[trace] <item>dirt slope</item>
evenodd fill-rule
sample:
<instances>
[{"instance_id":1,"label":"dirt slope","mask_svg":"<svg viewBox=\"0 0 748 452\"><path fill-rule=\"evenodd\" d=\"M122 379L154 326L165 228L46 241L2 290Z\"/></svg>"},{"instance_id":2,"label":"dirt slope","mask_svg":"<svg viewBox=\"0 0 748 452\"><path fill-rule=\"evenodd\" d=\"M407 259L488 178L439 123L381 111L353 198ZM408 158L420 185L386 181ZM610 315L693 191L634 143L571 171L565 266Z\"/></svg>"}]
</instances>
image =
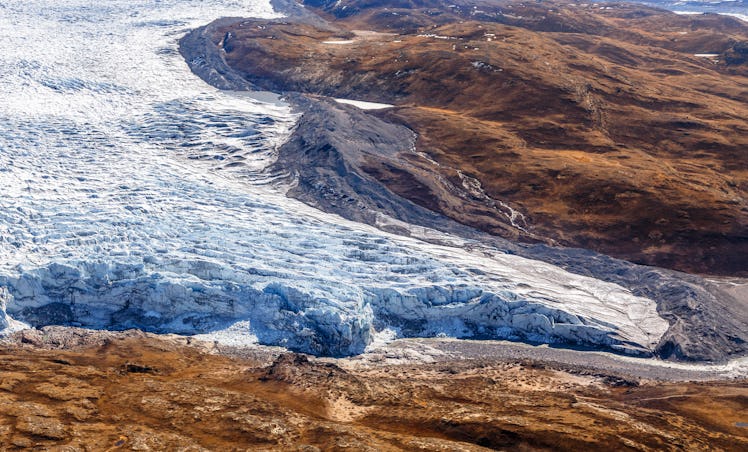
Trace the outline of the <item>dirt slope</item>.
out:
<instances>
[{"instance_id":1,"label":"dirt slope","mask_svg":"<svg viewBox=\"0 0 748 452\"><path fill-rule=\"evenodd\" d=\"M366 170L395 193L466 224L504 237L588 248L638 262L699 273L748 275L748 44L748 27L735 19L713 15L685 17L641 6L607 3L605 7L567 3L522 3L410 2L387 1L309 3L328 22L325 26L295 23L247 21L218 28L212 40L224 49L227 63L261 88L392 103L399 107L376 114L407 126L418 134L415 152L404 148L401 166L369 161Z\"/></svg>"},{"instance_id":2,"label":"dirt slope","mask_svg":"<svg viewBox=\"0 0 748 452\"><path fill-rule=\"evenodd\" d=\"M745 381L700 383L657 383L578 370L573 374L538 363L481 359L420 363L369 362L309 360L305 356L258 351L250 358L232 358L206 353L202 348L184 345L184 340L158 339L138 333L73 333L61 329L24 333L22 345L0 348L0 450L65 447L57 450L379 450L585 450L606 447L612 450L746 450L748 434L742 425L748 396Z\"/></svg>"}]
</instances>

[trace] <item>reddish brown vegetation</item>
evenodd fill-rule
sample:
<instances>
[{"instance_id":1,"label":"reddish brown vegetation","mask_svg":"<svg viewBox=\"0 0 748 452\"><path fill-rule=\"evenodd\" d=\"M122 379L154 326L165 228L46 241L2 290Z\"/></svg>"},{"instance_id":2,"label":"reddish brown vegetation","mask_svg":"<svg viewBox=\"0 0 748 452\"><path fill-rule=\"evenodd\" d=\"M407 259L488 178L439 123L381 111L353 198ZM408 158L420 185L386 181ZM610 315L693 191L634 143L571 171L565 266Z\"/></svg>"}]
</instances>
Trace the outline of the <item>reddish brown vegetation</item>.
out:
<instances>
[{"instance_id":1,"label":"reddish brown vegetation","mask_svg":"<svg viewBox=\"0 0 748 452\"><path fill-rule=\"evenodd\" d=\"M702 273L746 275L748 267L748 65L739 59L748 35L748 27L731 18L717 16L687 17L639 6L610 5L610 9L564 4L487 4L485 14L452 13L433 1L399 16L394 4L386 11L356 2L342 3L358 9L356 13L342 18L340 7L320 10L333 26L331 31L298 24L257 26L252 21L220 31L214 38L217 44L228 30L232 35L226 61L265 88L394 103L400 107L380 114L409 126L419 134L418 148L441 166L410 155L411 165L422 166L423 172L369 162L368 171L396 193L468 225L508 237L589 248L644 263ZM433 177L435 171L456 188L463 184L457 172L479 180L489 198L505 202L527 215L529 235L507 225L507 218L482 199L456 195ZM327 40L353 39L353 44L323 44ZM696 53L720 53L717 63ZM395 34L355 33L357 29Z\"/></svg>"},{"instance_id":2,"label":"reddish brown vegetation","mask_svg":"<svg viewBox=\"0 0 748 452\"><path fill-rule=\"evenodd\" d=\"M236 359L209 354L174 341L104 333L107 338L98 344L63 351L44 349L29 345L0 350L0 450L69 446L73 450L243 450L247 448L269 450L475 450L487 448L521 450L655 449L704 450L711 449L746 450L748 439L743 423L748 394L744 381L717 383L634 383L625 379L571 374L525 363L481 360L449 361L433 364L364 364L351 360L328 362L284 354L272 364L273 352L257 352L256 358Z\"/></svg>"}]
</instances>

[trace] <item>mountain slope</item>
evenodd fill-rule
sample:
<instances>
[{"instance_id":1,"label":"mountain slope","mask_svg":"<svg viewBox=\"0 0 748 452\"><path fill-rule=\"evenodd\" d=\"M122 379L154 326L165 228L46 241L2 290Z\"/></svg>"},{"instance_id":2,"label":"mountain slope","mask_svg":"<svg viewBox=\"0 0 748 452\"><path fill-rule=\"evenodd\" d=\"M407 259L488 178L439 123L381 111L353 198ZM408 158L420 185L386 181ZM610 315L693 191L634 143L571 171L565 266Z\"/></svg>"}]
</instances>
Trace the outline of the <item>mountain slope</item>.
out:
<instances>
[{"instance_id":1,"label":"mountain slope","mask_svg":"<svg viewBox=\"0 0 748 452\"><path fill-rule=\"evenodd\" d=\"M736 19L716 16L685 17L647 7L617 4L591 8L571 3L524 3L368 2L354 2L309 3L328 23L276 23L269 27L251 21L217 28L212 41L224 49L226 63L260 88L391 103L398 107L377 114L388 120L407 125L418 134L415 153L402 152L401 164L369 160L363 168L397 195L470 226L508 238L588 248L637 262L699 273L734 275L748 275L748 174L745 151L748 139L748 66L742 59L748 28Z\"/></svg>"}]
</instances>

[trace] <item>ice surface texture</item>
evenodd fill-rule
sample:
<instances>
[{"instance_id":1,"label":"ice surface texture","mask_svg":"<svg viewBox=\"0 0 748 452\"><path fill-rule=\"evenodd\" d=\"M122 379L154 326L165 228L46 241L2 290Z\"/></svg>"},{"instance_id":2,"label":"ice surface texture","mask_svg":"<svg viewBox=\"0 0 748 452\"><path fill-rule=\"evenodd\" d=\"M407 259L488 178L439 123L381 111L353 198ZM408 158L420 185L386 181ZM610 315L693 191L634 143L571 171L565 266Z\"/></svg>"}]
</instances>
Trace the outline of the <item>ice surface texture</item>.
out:
<instances>
[{"instance_id":1,"label":"ice surface texture","mask_svg":"<svg viewBox=\"0 0 748 452\"><path fill-rule=\"evenodd\" d=\"M651 299L635 296L621 286L566 272L552 265L515 256L431 244L390 234L322 212L284 196L265 172L296 120L288 107L266 104L212 88L193 75L177 51L177 39L189 29L219 16L271 16L269 3L254 1L89 1L11 0L0 4L0 257L0 308L0 327L10 328L15 319L31 325L66 324L115 329L135 327L157 332L200 333L220 331L234 324L249 325L250 332L232 328L234 334L254 334L260 342L317 354L342 355L361 352L377 329L392 328L407 336L507 337L595 345L648 353L668 328Z\"/></svg>"}]
</instances>

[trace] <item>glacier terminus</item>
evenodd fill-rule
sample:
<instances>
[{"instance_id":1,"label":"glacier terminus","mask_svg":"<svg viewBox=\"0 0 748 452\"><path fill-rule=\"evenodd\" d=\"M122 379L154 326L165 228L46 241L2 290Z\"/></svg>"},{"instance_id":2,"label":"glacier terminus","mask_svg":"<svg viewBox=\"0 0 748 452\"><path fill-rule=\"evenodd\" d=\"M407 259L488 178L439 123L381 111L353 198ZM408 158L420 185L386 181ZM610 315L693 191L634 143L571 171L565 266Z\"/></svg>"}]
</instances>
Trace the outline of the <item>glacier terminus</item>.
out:
<instances>
[{"instance_id":1,"label":"glacier terminus","mask_svg":"<svg viewBox=\"0 0 748 452\"><path fill-rule=\"evenodd\" d=\"M548 261L513 254L444 233L436 241L395 234L326 213L284 195L288 187L267 170L276 160L278 147L290 136L300 115L287 104L256 100L243 94L215 89L193 74L178 50L178 40L189 31L219 17L277 17L269 3L262 0L66 1L10 0L0 3L0 312L0 328L7 332L21 328L61 325L118 330L136 327L150 332L244 337L249 340L318 355L342 356L360 353L384 330L402 337L506 338L536 342L573 344L651 356L672 323L660 313L654 295L623 286L612 279L580 274Z\"/></svg>"}]
</instances>

